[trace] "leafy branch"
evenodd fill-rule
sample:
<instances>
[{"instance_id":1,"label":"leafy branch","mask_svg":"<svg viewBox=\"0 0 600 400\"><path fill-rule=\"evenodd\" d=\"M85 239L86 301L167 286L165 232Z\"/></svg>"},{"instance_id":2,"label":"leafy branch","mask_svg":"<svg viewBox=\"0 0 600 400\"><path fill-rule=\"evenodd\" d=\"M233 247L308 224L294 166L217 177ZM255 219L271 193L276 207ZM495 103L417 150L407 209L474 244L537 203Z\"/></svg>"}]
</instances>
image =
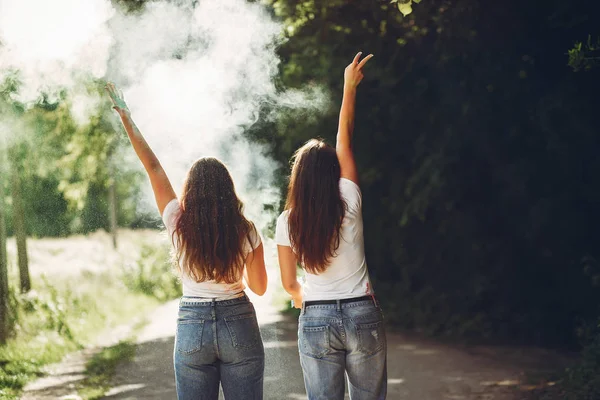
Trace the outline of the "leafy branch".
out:
<instances>
[{"instance_id":1,"label":"leafy branch","mask_svg":"<svg viewBox=\"0 0 600 400\"><path fill-rule=\"evenodd\" d=\"M568 65L573 68L574 71L578 71L582 69L586 71L590 70L594 67L600 65L600 37L598 37L597 41L593 43L591 35L589 35L586 45L581 42L576 42L573 48L568 51L569 60Z\"/></svg>"},{"instance_id":2,"label":"leafy branch","mask_svg":"<svg viewBox=\"0 0 600 400\"><path fill-rule=\"evenodd\" d=\"M421 0L391 0L392 4L396 3L399 10L403 15L404 16L406 16L412 13L412 4L413 2L417 4L421 2Z\"/></svg>"}]
</instances>

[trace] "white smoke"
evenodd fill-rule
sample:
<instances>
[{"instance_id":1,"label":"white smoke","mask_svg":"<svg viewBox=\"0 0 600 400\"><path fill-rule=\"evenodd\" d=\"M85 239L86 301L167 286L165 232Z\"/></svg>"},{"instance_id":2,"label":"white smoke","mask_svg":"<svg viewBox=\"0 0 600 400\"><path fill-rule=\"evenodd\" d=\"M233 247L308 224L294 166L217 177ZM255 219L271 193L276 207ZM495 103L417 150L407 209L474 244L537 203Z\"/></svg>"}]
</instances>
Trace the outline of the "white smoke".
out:
<instances>
[{"instance_id":1,"label":"white smoke","mask_svg":"<svg viewBox=\"0 0 600 400\"><path fill-rule=\"evenodd\" d=\"M112 36L105 23L116 12L109 2L101 0L58 0L54 1L34 0L0 0L0 67L0 71L12 69L19 70L25 84L20 93L20 100L26 101L34 99L41 89L51 90L60 86L70 87L73 83L75 71L84 71L96 77L101 77L105 74L108 51L112 43Z\"/></svg>"},{"instance_id":2,"label":"white smoke","mask_svg":"<svg viewBox=\"0 0 600 400\"><path fill-rule=\"evenodd\" d=\"M326 96L317 90L307 93L296 91L279 92L274 83L280 61L276 54L276 46L280 44L282 27L274 21L261 5L248 3L244 0L201 0L196 6L193 0L173 2L149 2L144 11L130 16L114 8L108 0L0 0L0 79L3 71L20 70L24 84L18 99L25 102L35 99L41 91L50 92L54 89L67 88L72 94L74 114L80 123L84 122L98 105L98 100L79 87L80 77L85 76L113 81L123 90L134 119L170 176L176 190L180 188L187 170L194 160L203 156L214 156L223 160L229 167L248 214L263 228L269 219L263 216L263 205L277 203L277 193L272 184L275 163L264 155L265 149L244 139L242 130L257 121L261 105L266 102L275 107L307 108L313 111L326 108Z\"/></svg>"}]
</instances>

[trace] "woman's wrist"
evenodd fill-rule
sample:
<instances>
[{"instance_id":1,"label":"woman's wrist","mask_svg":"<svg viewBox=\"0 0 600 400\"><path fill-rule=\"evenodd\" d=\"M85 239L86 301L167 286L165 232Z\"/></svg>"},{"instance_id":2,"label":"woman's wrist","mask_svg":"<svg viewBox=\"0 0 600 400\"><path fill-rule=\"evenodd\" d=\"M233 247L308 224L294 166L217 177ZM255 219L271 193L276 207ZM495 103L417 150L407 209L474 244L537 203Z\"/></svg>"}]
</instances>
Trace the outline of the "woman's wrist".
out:
<instances>
[{"instance_id":1,"label":"woman's wrist","mask_svg":"<svg viewBox=\"0 0 600 400\"><path fill-rule=\"evenodd\" d=\"M357 85L347 82L344 84L344 94L356 94L357 89Z\"/></svg>"},{"instance_id":2,"label":"woman's wrist","mask_svg":"<svg viewBox=\"0 0 600 400\"><path fill-rule=\"evenodd\" d=\"M127 109L117 109L117 111L120 117L123 118L129 118L131 115L130 111Z\"/></svg>"},{"instance_id":3,"label":"woman's wrist","mask_svg":"<svg viewBox=\"0 0 600 400\"><path fill-rule=\"evenodd\" d=\"M297 297L301 297L302 293L302 287L301 285L297 280L291 289L288 293L294 298Z\"/></svg>"}]
</instances>

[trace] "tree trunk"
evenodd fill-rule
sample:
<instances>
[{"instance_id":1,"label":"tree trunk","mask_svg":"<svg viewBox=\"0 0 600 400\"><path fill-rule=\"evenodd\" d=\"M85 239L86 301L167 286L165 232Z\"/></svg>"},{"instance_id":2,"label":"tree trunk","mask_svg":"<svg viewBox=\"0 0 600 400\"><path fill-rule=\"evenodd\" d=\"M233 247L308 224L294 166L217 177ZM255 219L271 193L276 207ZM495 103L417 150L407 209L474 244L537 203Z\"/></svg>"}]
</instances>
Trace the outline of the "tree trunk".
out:
<instances>
[{"instance_id":1,"label":"tree trunk","mask_svg":"<svg viewBox=\"0 0 600 400\"><path fill-rule=\"evenodd\" d=\"M27 240L25 221L25 213L21 196L20 179L18 168L13 165L12 178L13 217L13 223L17 247L18 260L20 279L21 292L24 293L28 292L31 288L28 260L26 238Z\"/></svg>"},{"instance_id":2,"label":"tree trunk","mask_svg":"<svg viewBox=\"0 0 600 400\"><path fill-rule=\"evenodd\" d=\"M114 249L117 249L117 209L116 186L115 181L113 177L110 178L109 195L109 208L110 226L113 245Z\"/></svg>"},{"instance_id":3,"label":"tree trunk","mask_svg":"<svg viewBox=\"0 0 600 400\"><path fill-rule=\"evenodd\" d=\"M3 159L1 158L2 154L0 154L0 345L5 344L10 332L9 319L9 304L8 281L8 266L6 240L5 209L4 186L4 182L3 180L6 175L2 168Z\"/></svg>"}]
</instances>

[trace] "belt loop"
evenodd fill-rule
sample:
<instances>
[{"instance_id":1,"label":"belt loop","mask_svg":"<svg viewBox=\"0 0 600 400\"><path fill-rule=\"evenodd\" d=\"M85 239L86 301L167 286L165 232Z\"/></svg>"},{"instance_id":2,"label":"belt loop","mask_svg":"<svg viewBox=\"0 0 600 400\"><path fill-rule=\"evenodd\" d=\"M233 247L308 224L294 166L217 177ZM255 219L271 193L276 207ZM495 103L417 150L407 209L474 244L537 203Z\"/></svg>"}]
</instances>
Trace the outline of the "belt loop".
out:
<instances>
[{"instance_id":1,"label":"belt loop","mask_svg":"<svg viewBox=\"0 0 600 400\"><path fill-rule=\"evenodd\" d=\"M336 308L339 313L341 310L341 303L339 299L337 300L336 301Z\"/></svg>"},{"instance_id":2,"label":"belt loop","mask_svg":"<svg viewBox=\"0 0 600 400\"><path fill-rule=\"evenodd\" d=\"M301 310L301 315L304 315L305 313L306 306L306 302L304 301L302 301Z\"/></svg>"}]
</instances>

